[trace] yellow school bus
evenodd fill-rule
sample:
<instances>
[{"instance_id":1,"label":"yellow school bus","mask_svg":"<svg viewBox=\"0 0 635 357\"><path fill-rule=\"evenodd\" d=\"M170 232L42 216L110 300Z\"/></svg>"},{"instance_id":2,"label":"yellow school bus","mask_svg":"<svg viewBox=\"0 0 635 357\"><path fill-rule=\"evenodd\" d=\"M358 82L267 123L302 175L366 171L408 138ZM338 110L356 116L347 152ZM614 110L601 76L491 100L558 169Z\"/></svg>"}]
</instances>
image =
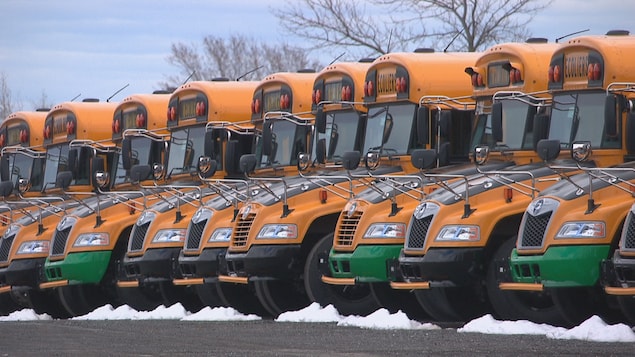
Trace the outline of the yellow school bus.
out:
<instances>
[{"instance_id":1,"label":"yellow school bus","mask_svg":"<svg viewBox=\"0 0 635 357\"><path fill-rule=\"evenodd\" d=\"M507 43L494 46L481 54L475 54L474 62L459 69L454 69L453 75L464 79L463 94L476 100L476 113L473 106L459 106L456 98L452 100L447 88L435 86L438 92L422 93L432 98L423 97L422 101L435 109L435 104L443 109L430 114L440 131L436 138L445 139L445 144L453 151L462 153L463 163L454 156L450 164L423 173L424 195L437 188L436 176L449 180L477 173L476 167L468 162L468 154L475 145L491 143L492 139L492 105L496 96L503 106L499 126L505 126L505 137L517 137L533 130L529 125L521 126L529 118L538 112L537 106L542 100L537 100L535 105L522 104L533 99L524 92L546 91L546 82L539 68L545 67L556 46L538 38L524 43ZM412 288L397 290L390 289L389 282L396 278L394 263L398 258L406 236L408 223L421 198L420 194L405 189L407 182L400 185L388 185L382 190L371 190L348 203L341 212L334 234L333 247L322 279L329 287L322 290L318 300L322 304L334 304L340 312L352 314L368 314L381 307L394 311L401 310L418 319L426 315L410 292ZM491 170L528 162L535 156L530 137L526 144L492 150L490 160L484 170ZM448 70L438 71L431 65L421 66L419 77L431 74L428 83L443 83ZM525 114L514 123L510 117ZM452 128L451 137L447 137L448 128ZM400 189L402 194L389 194ZM438 150L441 157L446 149ZM468 101L462 97L463 104Z\"/></svg>"},{"instance_id":2,"label":"yellow school bus","mask_svg":"<svg viewBox=\"0 0 635 357\"><path fill-rule=\"evenodd\" d=\"M44 169L38 182L39 190L46 197L30 200L34 208L9 225L3 236L3 242L11 242L0 265L3 282L1 292L9 294L24 307L28 307L60 317L66 316L63 308L54 295L39 291L37 284L41 281L42 267L51 247L51 234L64 211L77 206L77 202L61 192L60 177L66 177L68 182L64 184L72 190L86 194L93 190L93 180L91 176L91 165L94 158L100 156L100 153L86 151L79 155L76 150L70 148L71 143L78 140L98 140L104 145L109 145L110 122L116 103L102 103L91 100L80 102L66 102L56 105L47 113L42 130L42 147L45 151ZM31 180L22 180L19 191L25 191L35 183Z\"/></svg>"},{"instance_id":3,"label":"yellow school bus","mask_svg":"<svg viewBox=\"0 0 635 357\"><path fill-rule=\"evenodd\" d=\"M241 138L226 128L248 123L250 116L250 100L258 82L201 81L183 84L171 96L168 111L168 126L171 132L170 148L163 181L156 181L172 195L164 200L146 208L132 225L127 243L120 255L120 273L117 277L117 286L122 302L140 310L149 310L161 304L169 305L179 301L189 311L197 311L202 305L192 288L172 285L174 267L185 238L185 231L192 216L205 198L213 192L200 181L197 171L199 157L208 156L216 162L216 168L211 179L220 179L237 176L237 157L251 150L253 135L247 132Z\"/></svg>"},{"instance_id":4,"label":"yellow school bus","mask_svg":"<svg viewBox=\"0 0 635 357\"><path fill-rule=\"evenodd\" d=\"M603 293L601 261L611 259L620 239L623 223L632 203L633 184L635 180L632 161L634 157L631 102L634 97L635 75L625 60L634 50L635 37L624 31L612 31L603 36L580 36L567 41L553 56L549 70L550 86L554 101L552 112L552 130L562 133L557 138L560 146L581 162L593 161L595 168L586 168L584 173L562 182L545 191L528 206L521 222L515 249L511 251L510 278L499 286L508 293L505 302L510 308L523 309L522 301L512 299L518 296L545 295L551 297L553 304L540 311L554 320L554 324L570 326L576 325L592 315L600 315L608 321L622 317L609 307L618 305ZM610 282L607 292L611 295L628 291L627 279L613 279L609 273L605 280ZM577 130L564 136L569 125ZM619 251L614 257L620 258Z\"/></svg>"},{"instance_id":5,"label":"yellow school bus","mask_svg":"<svg viewBox=\"0 0 635 357\"><path fill-rule=\"evenodd\" d=\"M326 166L339 166L339 171L313 173L320 179L309 179L299 184L297 189L286 192L287 202L261 200L242 207L234 224L233 233L226 257L229 274L220 278L253 285L259 299L272 315L276 316L282 312L308 305L322 285L320 280L322 273L317 261L328 254L339 214L346 203L352 196L370 186L374 181L374 175L401 174L415 171L407 156L414 149L435 145L435 141L427 142L414 130L419 99L437 85L450 89L448 95L457 96L469 93L469 82L465 76L458 77L443 72L444 81L434 82L417 77L415 68L429 68L432 63L444 63L445 68L463 69L474 63L476 55L465 53L392 53L374 60L363 75L353 78L355 101L362 102L369 108L364 123L352 131L336 124L325 131L329 151L337 150L337 146L354 138L359 142L328 162ZM326 98L322 95L331 91L339 95L348 95L348 89L335 86L331 87L326 80L323 87L317 86L314 92L315 101L319 103ZM365 168L358 168L362 153L372 161L372 174ZM320 131L320 111L317 107L316 130ZM303 165L314 162L312 158ZM469 123L469 114L464 117ZM338 188L341 194L332 191ZM330 186L321 185L320 180ZM461 81L465 90L461 90Z\"/></svg>"}]
</instances>

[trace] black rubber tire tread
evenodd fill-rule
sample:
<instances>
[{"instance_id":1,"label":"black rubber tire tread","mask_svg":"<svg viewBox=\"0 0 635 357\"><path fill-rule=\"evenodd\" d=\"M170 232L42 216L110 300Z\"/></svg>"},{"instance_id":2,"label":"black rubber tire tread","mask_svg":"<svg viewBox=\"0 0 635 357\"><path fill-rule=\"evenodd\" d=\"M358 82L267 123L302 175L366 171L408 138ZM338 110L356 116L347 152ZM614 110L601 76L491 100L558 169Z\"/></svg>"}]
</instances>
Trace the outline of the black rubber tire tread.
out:
<instances>
[{"instance_id":1,"label":"black rubber tire tread","mask_svg":"<svg viewBox=\"0 0 635 357\"><path fill-rule=\"evenodd\" d=\"M257 298L267 310L271 316L276 317L284 312L299 310L311 304L302 288L298 289L294 281L289 280L259 280L254 283Z\"/></svg>"},{"instance_id":2,"label":"black rubber tire tread","mask_svg":"<svg viewBox=\"0 0 635 357\"><path fill-rule=\"evenodd\" d=\"M110 302L105 297L99 286L91 284L82 284L78 285L69 285L56 288L60 301L69 314L74 317L85 315L102 306Z\"/></svg>"},{"instance_id":3,"label":"black rubber tire tread","mask_svg":"<svg viewBox=\"0 0 635 357\"><path fill-rule=\"evenodd\" d=\"M256 296L253 288L248 285L243 284L225 283L220 283L218 287L218 291L221 298L229 306L244 314L254 314L264 318L271 318L271 316Z\"/></svg>"},{"instance_id":4,"label":"black rubber tire tread","mask_svg":"<svg viewBox=\"0 0 635 357\"><path fill-rule=\"evenodd\" d=\"M325 284L321 279L323 273L319 270L320 259L327 259L333 242L334 234L332 233L322 238L312 249L309 254L306 261L304 271L304 284L307 295L310 301L316 302L325 307L330 304L334 306L341 315L354 315L365 316L371 314L381 307L374 298L371 292L370 285L365 283L359 283L353 286L344 286Z\"/></svg>"},{"instance_id":5,"label":"black rubber tire tread","mask_svg":"<svg viewBox=\"0 0 635 357\"><path fill-rule=\"evenodd\" d=\"M430 317L418 302L415 296L411 291L405 290L398 290L392 289L388 283L371 283L370 286L373 297L380 307L385 308L392 313L398 312L399 310L403 312L411 319L423 321L424 320L429 320Z\"/></svg>"},{"instance_id":6,"label":"black rubber tire tread","mask_svg":"<svg viewBox=\"0 0 635 357\"><path fill-rule=\"evenodd\" d=\"M552 325L563 325L564 321L560 313L554 304L552 299L548 292L512 291L498 289L499 282L497 279L497 261L505 260L509 259L516 243L516 235L507 240L498 248L489 264L486 277L486 285L489 300L496 318L503 320L529 320L536 323L544 323Z\"/></svg>"}]
</instances>

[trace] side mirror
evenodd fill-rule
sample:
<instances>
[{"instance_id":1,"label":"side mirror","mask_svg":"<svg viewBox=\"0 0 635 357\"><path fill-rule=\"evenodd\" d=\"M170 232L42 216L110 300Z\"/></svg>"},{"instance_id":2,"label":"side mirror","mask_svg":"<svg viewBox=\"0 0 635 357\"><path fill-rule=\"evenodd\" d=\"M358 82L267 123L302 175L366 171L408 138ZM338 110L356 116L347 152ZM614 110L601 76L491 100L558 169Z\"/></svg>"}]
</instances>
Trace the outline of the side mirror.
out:
<instances>
[{"instance_id":1,"label":"side mirror","mask_svg":"<svg viewBox=\"0 0 635 357\"><path fill-rule=\"evenodd\" d=\"M415 168L422 170L432 168L436 163L437 158L437 154L435 150L429 149L418 149L411 152L411 162Z\"/></svg>"},{"instance_id":2,"label":"side mirror","mask_svg":"<svg viewBox=\"0 0 635 357\"><path fill-rule=\"evenodd\" d=\"M262 140L262 151L264 155L270 156L272 152L272 145L273 137L271 123L265 122L263 123Z\"/></svg>"},{"instance_id":3,"label":"side mirror","mask_svg":"<svg viewBox=\"0 0 635 357\"><path fill-rule=\"evenodd\" d=\"M18 178L18 191L22 194L29 191L31 188L31 184L30 180L24 178L20 178L19 180Z\"/></svg>"},{"instance_id":4,"label":"side mirror","mask_svg":"<svg viewBox=\"0 0 635 357\"><path fill-rule=\"evenodd\" d=\"M98 171L94 173L94 181L96 186L101 189L108 187L110 180L110 175L106 172L100 171Z\"/></svg>"},{"instance_id":5,"label":"side mirror","mask_svg":"<svg viewBox=\"0 0 635 357\"><path fill-rule=\"evenodd\" d=\"M618 131L617 124L617 109L618 103L617 101L618 97L614 95L610 95L605 98L604 117L604 128L606 135L611 136L616 136Z\"/></svg>"},{"instance_id":6,"label":"side mirror","mask_svg":"<svg viewBox=\"0 0 635 357\"><path fill-rule=\"evenodd\" d=\"M538 141L542 139L547 139L548 135L550 120L550 116L546 114L538 114L534 117L533 136L533 147L535 151Z\"/></svg>"},{"instance_id":7,"label":"side mirror","mask_svg":"<svg viewBox=\"0 0 635 357\"><path fill-rule=\"evenodd\" d=\"M390 136L393 126L393 122L392 115L388 114L385 121L384 128L382 143L382 145L386 143L389 140Z\"/></svg>"},{"instance_id":8,"label":"side mirror","mask_svg":"<svg viewBox=\"0 0 635 357\"><path fill-rule=\"evenodd\" d=\"M489 153L489 147L487 146L477 146L474 150L474 162L478 165L482 165L486 163L488 159Z\"/></svg>"},{"instance_id":9,"label":"side mirror","mask_svg":"<svg viewBox=\"0 0 635 357\"><path fill-rule=\"evenodd\" d=\"M197 170L199 174L202 178L208 178L212 176L216 173L217 167L217 162L208 156L200 156L197 165Z\"/></svg>"},{"instance_id":10,"label":"side mirror","mask_svg":"<svg viewBox=\"0 0 635 357\"><path fill-rule=\"evenodd\" d=\"M380 152L368 152L365 157L364 160L365 165L368 170L374 170L379 166L381 157L379 153Z\"/></svg>"},{"instance_id":11,"label":"side mirror","mask_svg":"<svg viewBox=\"0 0 635 357\"><path fill-rule=\"evenodd\" d=\"M245 154L240 157L239 165L240 169L244 174L248 174L253 173L255 169L257 164L257 159L255 155L253 154Z\"/></svg>"},{"instance_id":12,"label":"side mirror","mask_svg":"<svg viewBox=\"0 0 635 357\"><path fill-rule=\"evenodd\" d=\"M327 139L323 138L318 140L316 150L316 161L321 164L324 164L326 161L326 140Z\"/></svg>"},{"instance_id":13,"label":"side mirror","mask_svg":"<svg viewBox=\"0 0 635 357\"><path fill-rule=\"evenodd\" d=\"M230 174L232 173L236 173L240 172L238 163L240 158L238 155L239 151L239 142L235 140L229 140L226 144L225 154L224 161L224 167L226 172Z\"/></svg>"},{"instance_id":14,"label":"side mirror","mask_svg":"<svg viewBox=\"0 0 635 357\"><path fill-rule=\"evenodd\" d=\"M105 188L105 186L98 184L96 178L96 174L99 172L104 172L105 170L104 160L102 157L96 156L91 159L91 177L95 178L93 182L93 187L98 188Z\"/></svg>"},{"instance_id":15,"label":"side mirror","mask_svg":"<svg viewBox=\"0 0 635 357\"><path fill-rule=\"evenodd\" d=\"M492 127L492 135L495 142L503 141L503 137L502 120L503 122L502 113L502 102L497 102L492 105L491 115Z\"/></svg>"},{"instance_id":16,"label":"side mirror","mask_svg":"<svg viewBox=\"0 0 635 357\"><path fill-rule=\"evenodd\" d=\"M297 164L298 170L302 172L303 171L307 170L310 164L310 155L305 153L299 153L298 156Z\"/></svg>"},{"instance_id":17,"label":"side mirror","mask_svg":"<svg viewBox=\"0 0 635 357\"><path fill-rule=\"evenodd\" d=\"M214 158L214 134L213 130L210 130L205 132L204 141L204 156L212 158L213 156Z\"/></svg>"},{"instance_id":18,"label":"side mirror","mask_svg":"<svg viewBox=\"0 0 635 357\"><path fill-rule=\"evenodd\" d=\"M592 153L591 143L588 140L583 142L573 142L571 149L571 156L576 162L580 163L584 162L588 160Z\"/></svg>"},{"instance_id":19,"label":"side mirror","mask_svg":"<svg viewBox=\"0 0 635 357\"><path fill-rule=\"evenodd\" d=\"M537 153L543 161L552 161L556 159L559 155L560 151L560 141L556 140L542 139L537 144Z\"/></svg>"},{"instance_id":20,"label":"side mirror","mask_svg":"<svg viewBox=\"0 0 635 357\"><path fill-rule=\"evenodd\" d=\"M631 112L629 112L626 119L626 141L625 139L627 151L630 153L635 152L635 113Z\"/></svg>"},{"instance_id":21,"label":"side mirror","mask_svg":"<svg viewBox=\"0 0 635 357\"><path fill-rule=\"evenodd\" d=\"M327 122L326 120L326 116L323 110L323 106L319 105L318 105L315 117L315 122L316 130L320 133L325 133L326 131L326 126Z\"/></svg>"},{"instance_id":22,"label":"side mirror","mask_svg":"<svg viewBox=\"0 0 635 357\"><path fill-rule=\"evenodd\" d=\"M150 176L152 172L152 168L148 165L134 165L130 170L130 178L132 182L137 183L149 179Z\"/></svg>"},{"instance_id":23,"label":"side mirror","mask_svg":"<svg viewBox=\"0 0 635 357\"><path fill-rule=\"evenodd\" d=\"M449 142L445 142L440 145L438 152L439 166L446 166L450 164L450 144Z\"/></svg>"},{"instance_id":24,"label":"side mirror","mask_svg":"<svg viewBox=\"0 0 635 357\"><path fill-rule=\"evenodd\" d=\"M355 170L359 165L361 159L361 155L360 152L356 151L348 151L350 152L345 152L342 157L342 163L343 167L347 170Z\"/></svg>"},{"instance_id":25,"label":"side mirror","mask_svg":"<svg viewBox=\"0 0 635 357\"><path fill-rule=\"evenodd\" d=\"M450 137L451 128L452 112L447 110L443 111L441 111L439 117L439 126L440 136L446 138Z\"/></svg>"},{"instance_id":26,"label":"side mirror","mask_svg":"<svg viewBox=\"0 0 635 357\"><path fill-rule=\"evenodd\" d=\"M417 135L417 140L418 144L423 145L428 144L430 140L429 139L429 129L430 125L429 112L428 107L420 106L417 111L416 127Z\"/></svg>"},{"instance_id":27,"label":"side mirror","mask_svg":"<svg viewBox=\"0 0 635 357\"><path fill-rule=\"evenodd\" d=\"M165 176L165 167L161 164L156 163L152 165L152 174L154 181L158 181L162 180Z\"/></svg>"},{"instance_id":28,"label":"side mirror","mask_svg":"<svg viewBox=\"0 0 635 357\"><path fill-rule=\"evenodd\" d=\"M70 185L71 184L73 179L73 175L72 172L68 171L63 171L58 173L56 180L55 187L58 188L63 188L61 189L67 190Z\"/></svg>"},{"instance_id":29,"label":"side mirror","mask_svg":"<svg viewBox=\"0 0 635 357\"><path fill-rule=\"evenodd\" d=\"M68 152L68 170L72 173L73 177L77 176L78 150L76 149L70 149Z\"/></svg>"},{"instance_id":30,"label":"side mirror","mask_svg":"<svg viewBox=\"0 0 635 357\"><path fill-rule=\"evenodd\" d=\"M7 155L3 155L0 159L0 180L3 181L10 181L10 170L9 159Z\"/></svg>"},{"instance_id":31,"label":"side mirror","mask_svg":"<svg viewBox=\"0 0 635 357\"><path fill-rule=\"evenodd\" d=\"M6 198L10 196L12 194L14 187L13 182L4 180L0 182L0 196Z\"/></svg>"},{"instance_id":32,"label":"side mirror","mask_svg":"<svg viewBox=\"0 0 635 357\"><path fill-rule=\"evenodd\" d=\"M131 139L129 138L124 138L122 141L121 157L122 161L122 165L125 170L130 170L132 166L132 152Z\"/></svg>"}]
</instances>

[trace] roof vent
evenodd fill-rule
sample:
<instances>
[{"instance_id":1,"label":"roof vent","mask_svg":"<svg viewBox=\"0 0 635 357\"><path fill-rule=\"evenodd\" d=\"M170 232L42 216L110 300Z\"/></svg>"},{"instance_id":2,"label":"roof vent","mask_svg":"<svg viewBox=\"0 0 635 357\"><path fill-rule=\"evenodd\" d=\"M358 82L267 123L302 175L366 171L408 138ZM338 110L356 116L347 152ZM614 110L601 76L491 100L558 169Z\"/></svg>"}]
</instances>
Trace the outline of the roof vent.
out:
<instances>
[{"instance_id":1,"label":"roof vent","mask_svg":"<svg viewBox=\"0 0 635 357\"><path fill-rule=\"evenodd\" d=\"M530 38L526 40L526 43L533 44L544 43L548 43L548 39L546 38Z\"/></svg>"},{"instance_id":2,"label":"roof vent","mask_svg":"<svg viewBox=\"0 0 635 357\"><path fill-rule=\"evenodd\" d=\"M50 108L38 108L37 107L36 112L46 112L50 111Z\"/></svg>"},{"instance_id":3,"label":"roof vent","mask_svg":"<svg viewBox=\"0 0 635 357\"><path fill-rule=\"evenodd\" d=\"M374 62L375 58L365 57L367 58L362 58L357 62L362 63L370 63Z\"/></svg>"},{"instance_id":4,"label":"roof vent","mask_svg":"<svg viewBox=\"0 0 635 357\"><path fill-rule=\"evenodd\" d=\"M606 33L607 36L627 36L631 33L627 30L611 30Z\"/></svg>"},{"instance_id":5,"label":"roof vent","mask_svg":"<svg viewBox=\"0 0 635 357\"><path fill-rule=\"evenodd\" d=\"M85 98L81 101L83 102L87 102L94 103L99 102L99 99L97 98Z\"/></svg>"},{"instance_id":6,"label":"roof vent","mask_svg":"<svg viewBox=\"0 0 635 357\"><path fill-rule=\"evenodd\" d=\"M418 48L414 50L414 53L433 53L436 51L432 48Z\"/></svg>"},{"instance_id":7,"label":"roof vent","mask_svg":"<svg viewBox=\"0 0 635 357\"><path fill-rule=\"evenodd\" d=\"M162 89L160 90L156 90L151 93L153 94L170 94L175 90L173 89Z\"/></svg>"},{"instance_id":8,"label":"roof vent","mask_svg":"<svg viewBox=\"0 0 635 357\"><path fill-rule=\"evenodd\" d=\"M226 82L230 81L230 79L226 77L216 77L211 79L212 82Z\"/></svg>"},{"instance_id":9,"label":"roof vent","mask_svg":"<svg viewBox=\"0 0 635 357\"><path fill-rule=\"evenodd\" d=\"M307 68L303 69L300 69L296 72L299 73L315 73L317 72L313 69Z\"/></svg>"}]
</instances>

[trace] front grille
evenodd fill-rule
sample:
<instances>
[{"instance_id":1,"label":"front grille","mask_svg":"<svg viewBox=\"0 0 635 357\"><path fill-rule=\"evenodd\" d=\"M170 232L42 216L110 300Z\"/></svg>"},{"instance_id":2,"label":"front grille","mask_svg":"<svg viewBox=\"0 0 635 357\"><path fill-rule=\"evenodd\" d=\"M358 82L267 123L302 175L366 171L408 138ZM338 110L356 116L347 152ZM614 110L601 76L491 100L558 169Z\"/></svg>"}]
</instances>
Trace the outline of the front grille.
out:
<instances>
[{"instance_id":1,"label":"front grille","mask_svg":"<svg viewBox=\"0 0 635 357\"><path fill-rule=\"evenodd\" d=\"M342 246L351 246L353 243L354 235L357 227L361 219L362 213L361 211L355 211L349 218L347 212L342 212L339 219L339 228L336 234L335 244Z\"/></svg>"},{"instance_id":2,"label":"front grille","mask_svg":"<svg viewBox=\"0 0 635 357\"><path fill-rule=\"evenodd\" d=\"M551 216L553 212L549 211L539 215L526 214L526 220L523 228L521 234L520 244L519 248L538 248L542 246L543 239Z\"/></svg>"},{"instance_id":3,"label":"front grille","mask_svg":"<svg viewBox=\"0 0 635 357\"><path fill-rule=\"evenodd\" d=\"M8 261L8 259L12 244L15 238L15 234L12 234L12 235L8 237L4 237L1 241L0 246L0 262L4 262Z\"/></svg>"},{"instance_id":4,"label":"front grille","mask_svg":"<svg viewBox=\"0 0 635 357\"><path fill-rule=\"evenodd\" d=\"M425 240L429 227L434 216L430 215L419 219L413 217L411 223L410 232L406 240L406 248L413 249L424 249Z\"/></svg>"},{"instance_id":5,"label":"front grille","mask_svg":"<svg viewBox=\"0 0 635 357\"><path fill-rule=\"evenodd\" d=\"M129 251L137 251L142 249L144 240L150 224L150 222L140 225L135 225L132 231L130 244L129 247Z\"/></svg>"},{"instance_id":6,"label":"front grille","mask_svg":"<svg viewBox=\"0 0 635 357\"><path fill-rule=\"evenodd\" d=\"M51 256L62 255L64 254L67 240L70 233L71 227L70 227L61 231L57 229L53 238L53 242L51 252Z\"/></svg>"},{"instance_id":7,"label":"front grille","mask_svg":"<svg viewBox=\"0 0 635 357\"><path fill-rule=\"evenodd\" d=\"M633 212L629 212L627 219L626 227L626 231L624 234L624 240L622 245L623 249L635 249L635 216Z\"/></svg>"},{"instance_id":8,"label":"front grille","mask_svg":"<svg viewBox=\"0 0 635 357\"><path fill-rule=\"evenodd\" d=\"M247 245L247 243L249 232L256 215L255 213L251 213L244 219L239 215L233 232L233 236L231 242L231 246L236 247L243 247Z\"/></svg>"},{"instance_id":9,"label":"front grille","mask_svg":"<svg viewBox=\"0 0 635 357\"><path fill-rule=\"evenodd\" d=\"M188 234L186 238L185 248L187 249L194 250L198 249L201 241L201 239L207 220L203 220L197 223L190 223Z\"/></svg>"}]
</instances>

